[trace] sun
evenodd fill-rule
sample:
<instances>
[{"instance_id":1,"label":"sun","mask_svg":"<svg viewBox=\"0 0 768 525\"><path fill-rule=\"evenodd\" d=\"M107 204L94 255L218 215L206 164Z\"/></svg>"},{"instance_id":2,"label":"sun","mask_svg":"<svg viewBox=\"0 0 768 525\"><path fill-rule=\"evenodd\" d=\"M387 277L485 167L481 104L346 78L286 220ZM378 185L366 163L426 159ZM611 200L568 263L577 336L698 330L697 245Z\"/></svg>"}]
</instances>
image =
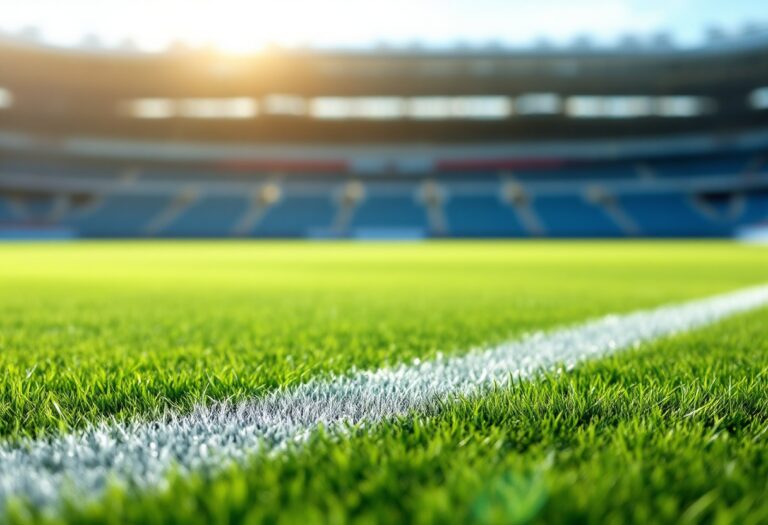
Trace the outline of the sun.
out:
<instances>
[{"instance_id":1,"label":"sun","mask_svg":"<svg viewBox=\"0 0 768 525\"><path fill-rule=\"evenodd\" d=\"M371 36L371 14L343 1L329 2L263 2L243 0L222 0L217 2L211 1L157 3L154 16L136 25L135 39L139 47L156 47L159 41L179 41L191 46L213 47L223 52L238 54L255 52L274 44L285 46L300 46L310 43L321 46L341 43L353 44L366 41Z\"/></svg>"},{"instance_id":2,"label":"sun","mask_svg":"<svg viewBox=\"0 0 768 525\"><path fill-rule=\"evenodd\" d=\"M362 45L381 36L385 27L394 28L395 37L401 21L400 10L345 0L330 0L326 2L299 0L287 0L282 2L258 0L153 0L116 1L74 0L64 9L61 4L48 0L40 0L14 9L0 21L0 30L20 31L32 26L42 41L55 46L76 47L87 41L108 47L119 46L129 42L141 51L158 52L178 43L191 47L213 47L223 52L239 54L255 52L274 44L289 47L311 45L321 47L344 45Z\"/></svg>"}]
</instances>

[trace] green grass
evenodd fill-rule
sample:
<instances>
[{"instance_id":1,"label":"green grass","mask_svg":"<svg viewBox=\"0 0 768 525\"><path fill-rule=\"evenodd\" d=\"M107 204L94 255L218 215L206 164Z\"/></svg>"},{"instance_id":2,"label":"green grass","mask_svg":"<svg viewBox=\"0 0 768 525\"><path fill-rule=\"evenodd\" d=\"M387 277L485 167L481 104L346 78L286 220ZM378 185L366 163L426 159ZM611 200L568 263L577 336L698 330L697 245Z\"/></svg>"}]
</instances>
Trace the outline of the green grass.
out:
<instances>
[{"instance_id":1,"label":"green grass","mask_svg":"<svg viewBox=\"0 0 768 525\"><path fill-rule=\"evenodd\" d=\"M76 522L185 523L265 522L270 523L468 523L721 523L756 524L768 522L768 344L765 329L768 311L761 311L688 335L675 337L636 351L584 365L570 374L549 376L538 382L523 382L480 399L467 400L430 416L406 418L342 440L318 437L308 445L275 457L257 457L245 468L233 468L215 479L175 478L164 491L134 497L115 489L106 500L83 511L72 507L64 518Z\"/></svg>"},{"instance_id":2,"label":"green grass","mask_svg":"<svg viewBox=\"0 0 768 525\"><path fill-rule=\"evenodd\" d=\"M224 398L248 398L319 375L380 366L496 342L527 332L596 316L692 298L768 281L768 250L725 243L451 243L396 245L255 243L98 243L62 245L0 245L0 434L5 440L73 429L106 418L151 417L168 408L184 411L195 403ZM759 522L768 520L768 410L768 314L760 311L696 333L669 339L647 348L582 366L572 373L517 386L425 416L413 417L338 441L320 437L304 448L274 457L255 457L251 466L234 468L216 479L175 479L163 492L139 495L116 492L85 511L74 507L63 517L70 521L192 522L291 521L430 522L624 521ZM17 519L41 519L32 509L19 509Z\"/></svg>"}]
</instances>

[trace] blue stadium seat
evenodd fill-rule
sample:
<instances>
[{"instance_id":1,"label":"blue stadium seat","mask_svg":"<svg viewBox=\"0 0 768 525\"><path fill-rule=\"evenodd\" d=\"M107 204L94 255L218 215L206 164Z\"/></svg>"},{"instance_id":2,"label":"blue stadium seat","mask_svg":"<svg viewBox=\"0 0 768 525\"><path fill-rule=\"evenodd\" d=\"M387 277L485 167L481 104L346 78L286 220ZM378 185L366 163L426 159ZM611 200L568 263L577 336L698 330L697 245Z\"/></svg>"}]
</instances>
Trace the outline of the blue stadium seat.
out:
<instances>
[{"instance_id":1,"label":"blue stadium seat","mask_svg":"<svg viewBox=\"0 0 768 525\"><path fill-rule=\"evenodd\" d=\"M533 206L542 222L547 234L552 236L563 237L613 237L623 235L622 229L599 206L589 203L579 194L571 195L556 195L536 197L533 202Z\"/></svg>"},{"instance_id":2,"label":"blue stadium seat","mask_svg":"<svg viewBox=\"0 0 768 525\"><path fill-rule=\"evenodd\" d=\"M288 195L267 210L264 216L253 231L255 236L280 237L297 237L310 235L313 230L330 230L336 215L337 207L329 194L320 195Z\"/></svg>"},{"instance_id":3,"label":"blue stadium seat","mask_svg":"<svg viewBox=\"0 0 768 525\"><path fill-rule=\"evenodd\" d=\"M242 217L248 208L249 204L249 199L245 197L209 196L196 201L186 209L160 232L161 236L174 237L216 237L230 235L238 219Z\"/></svg>"},{"instance_id":4,"label":"blue stadium seat","mask_svg":"<svg viewBox=\"0 0 768 525\"><path fill-rule=\"evenodd\" d=\"M54 204L54 199L51 197L42 197L38 198L25 199L24 203L24 207L27 213L27 217L29 220L38 222L46 220L53 210Z\"/></svg>"},{"instance_id":5,"label":"blue stadium seat","mask_svg":"<svg viewBox=\"0 0 768 525\"><path fill-rule=\"evenodd\" d=\"M745 207L743 212L739 218L739 223L746 225L755 224L768 221L768 193L756 193L754 194L747 194L745 197Z\"/></svg>"},{"instance_id":6,"label":"blue stadium seat","mask_svg":"<svg viewBox=\"0 0 768 525\"><path fill-rule=\"evenodd\" d=\"M448 225L448 233L453 236L504 237L516 237L528 235L511 206L502 202L497 194L481 194L479 195L452 195L447 201L444 208Z\"/></svg>"},{"instance_id":7,"label":"blue stadium seat","mask_svg":"<svg viewBox=\"0 0 768 525\"><path fill-rule=\"evenodd\" d=\"M16 224L29 222L34 223L39 223L45 221L53 210L54 200L48 197L36 197L29 199L25 199L20 202L20 210L19 214L14 213L10 203L5 198L0 198L0 223L11 224Z\"/></svg>"},{"instance_id":8,"label":"blue stadium seat","mask_svg":"<svg viewBox=\"0 0 768 525\"><path fill-rule=\"evenodd\" d=\"M5 198L0 197L0 224L11 224L18 221L10 208L8 203Z\"/></svg>"},{"instance_id":9,"label":"blue stadium seat","mask_svg":"<svg viewBox=\"0 0 768 525\"><path fill-rule=\"evenodd\" d=\"M428 230L428 221L426 208L416 200L413 195L370 195L357 206L352 219L352 228L407 228L420 229L424 231Z\"/></svg>"},{"instance_id":10,"label":"blue stadium seat","mask_svg":"<svg viewBox=\"0 0 768 525\"><path fill-rule=\"evenodd\" d=\"M702 201L706 207L712 211L717 219L724 221L728 221L734 219L734 214L736 201L731 194L716 194L702 197Z\"/></svg>"},{"instance_id":11,"label":"blue stadium seat","mask_svg":"<svg viewBox=\"0 0 768 525\"><path fill-rule=\"evenodd\" d=\"M639 227L642 235L666 237L697 237L730 234L731 227L727 224L712 221L697 211L690 203L690 196L682 193L645 193L643 194L628 194L621 197L620 202L625 212L636 221Z\"/></svg>"},{"instance_id":12,"label":"blue stadium seat","mask_svg":"<svg viewBox=\"0 0 768 525\"><path fill-rule=\"evenodd\" d=\"M75 213L63 220L62 224L74 228L81 236L90 237L125 237L142 236L146 234L145 229L149 222L167 207L172 200L167 196L147 195L122 195L118 196L107 196L94 210L86 210L81 214Z\"/></svg>"}]
</instances>

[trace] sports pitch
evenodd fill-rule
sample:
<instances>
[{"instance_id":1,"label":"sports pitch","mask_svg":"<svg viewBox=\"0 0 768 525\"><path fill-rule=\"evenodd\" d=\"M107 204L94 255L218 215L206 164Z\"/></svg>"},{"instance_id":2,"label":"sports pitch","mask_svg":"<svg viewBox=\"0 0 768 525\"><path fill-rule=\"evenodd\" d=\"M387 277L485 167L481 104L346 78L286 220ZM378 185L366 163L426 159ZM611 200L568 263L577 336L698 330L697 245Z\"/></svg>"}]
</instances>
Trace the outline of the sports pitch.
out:
<instances>
[{"instance_id":1,"label":"sports pitch","mask_svg":"<svg viewBox=\"0 0 768 525\"><path fill-rule=\"evenodd\" d=\"M730 302L716 315L704 312L701 300L768 283L768 249L722 242L521 242L390 244L189 242L107 242L97 243L0 245L0 522L253 523L429 523L644 522L768 523L768 307L759 302L742 312ZM344 402L363 415L359 421L300 426L274 439L273 429L285 423L284 396L313 383L330 410L351 377L367 396L382 369L405 410L384 410L373 397ZM192 439L238 428L241 408L267 399L279 399L268 423L260 421L226 442L226 456L207 441L180 449L175 434L188 414L206 414L204 407L231 407L215 418L196 418ZM522 363L531 372L503 381L507 367L488 380L453 364L486 348L513 355L520 340L532 351L558 336L558 350L540 362L534 353ZM412 385L435 363L448 363L433 377L462 388L422 391ZM606 338L579 327L610 314L618 316L604 326L616 334ZM691 301L692 322L657 328L682 311L676 305ZM590 358L570 360L570 347L588 351L600 347ZM136 429L155 437L125 449ZM670 307L654 318L624 314ZM75 461L53 453L70 450L77 444ZM150 468L162 459L168 468L158 474ZM487 381L480 391L464 389L464 385ZM27 489L18 481L28 474L35 486ZM252 447L252 435L268 437Z\"/></svg>"}]
</instances>

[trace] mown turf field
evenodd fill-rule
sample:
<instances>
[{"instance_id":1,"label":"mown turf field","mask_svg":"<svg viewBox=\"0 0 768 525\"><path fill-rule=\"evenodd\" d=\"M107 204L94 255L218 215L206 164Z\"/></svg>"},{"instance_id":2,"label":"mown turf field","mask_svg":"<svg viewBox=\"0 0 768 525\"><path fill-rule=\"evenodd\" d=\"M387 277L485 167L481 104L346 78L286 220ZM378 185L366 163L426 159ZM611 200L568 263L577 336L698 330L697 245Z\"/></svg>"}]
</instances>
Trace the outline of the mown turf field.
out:
<instances>
[{"instance_id":1,"label":"mown turf field","mask_svg":"<svg viewBox=\"0 0 768 525\"><path fill-rule=\"evenodd\" d=\"M103 421L161 420L166 412L185 413L198 404L256 399L310 380L453 354L612 313L625 312L716 294L768 281L768 249L724 243L448 243L427 244L125 243L0 245L0 435L6 445L69 434ZM117 486L92 501L66 500L62 506L41 509L15 500L5 505L0 519L14 521L201 522L415 522L419 523L636 522L764 523L768 521L768 310L762 309L580 366L571 371L521 382L486 395L338 435L315 434L306 442L278 452L259 453L214 475L173 476L154 490L126 490Z\"/></svg>"}]
</instances>

